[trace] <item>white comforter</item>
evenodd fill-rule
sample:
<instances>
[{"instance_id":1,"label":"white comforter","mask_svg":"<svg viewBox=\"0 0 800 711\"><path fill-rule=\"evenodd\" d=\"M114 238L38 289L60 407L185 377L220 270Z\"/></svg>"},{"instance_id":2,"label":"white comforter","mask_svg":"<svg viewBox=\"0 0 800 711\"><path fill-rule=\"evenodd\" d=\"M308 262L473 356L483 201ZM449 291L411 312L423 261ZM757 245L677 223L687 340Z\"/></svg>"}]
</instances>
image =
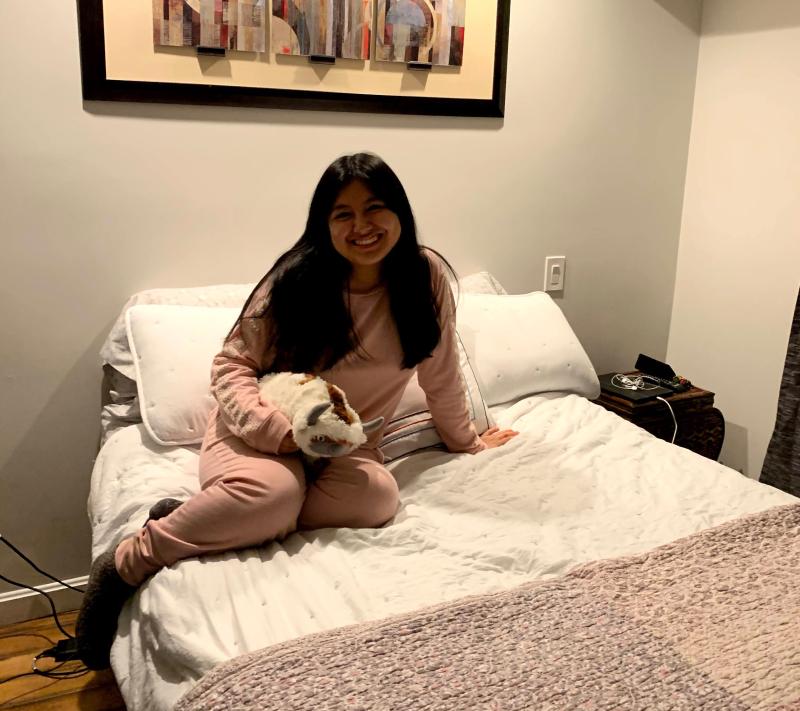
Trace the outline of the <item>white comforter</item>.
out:
<instances>
[{"instance_id":1,"label":"white comforter","mask_svg":"<svg viewBox=\"0 0 800 711\"><path fill-rule=\"evenodd\" d=\"M498 424L518 428L523 434L504 447L472 456L431 451L415 454L391 466L400 484L402 507L393 522L379 530L329 529L300 533L262 548L184 561L157 574L140 589L122 613L111 661L129 710L166 710L212 666L242 653L316 631L398 613L474 593L501 590L526 581L558 576L580 562L640 552L744 514L797 500L787 494L748 479L730 469L659 440L579 396L528 397L497 415ZM197 490L197 448L153 446L141 425L117 431L102 449L93 474L90 508L95 556L142 525L150 504L165 496L185 497Z\"/></svg>"}]
</instances>

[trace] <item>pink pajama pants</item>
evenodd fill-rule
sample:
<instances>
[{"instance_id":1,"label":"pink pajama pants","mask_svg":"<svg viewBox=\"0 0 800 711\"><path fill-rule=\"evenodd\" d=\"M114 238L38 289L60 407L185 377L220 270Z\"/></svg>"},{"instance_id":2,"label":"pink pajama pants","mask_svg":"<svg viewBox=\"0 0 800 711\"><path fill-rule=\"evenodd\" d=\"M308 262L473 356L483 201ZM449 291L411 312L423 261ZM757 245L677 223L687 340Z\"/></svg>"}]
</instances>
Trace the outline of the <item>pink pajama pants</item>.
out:
<instances>
[{"instance_id":1,"label":"pink pajama pants","mask_svg":"<svg viewBox=\"0 0 800 711\"><path fill-rule=\"evenodd\" d=\"M163 519L148 522L136 535L121 542L115 552L116 569L127 583L137 586L155 572L184 558L252 546L283 537L296 530L330 527L379 527L395 515L399 501L398 487L393 477L381 464L383 458L378 450L358 449L348 456L331 459L314 483L307 484L300 458L296 455L277 456L264 454L251 448L219 423L212 422L202 446L199 467L201 491Z\"/></svg>"}]
</instances>

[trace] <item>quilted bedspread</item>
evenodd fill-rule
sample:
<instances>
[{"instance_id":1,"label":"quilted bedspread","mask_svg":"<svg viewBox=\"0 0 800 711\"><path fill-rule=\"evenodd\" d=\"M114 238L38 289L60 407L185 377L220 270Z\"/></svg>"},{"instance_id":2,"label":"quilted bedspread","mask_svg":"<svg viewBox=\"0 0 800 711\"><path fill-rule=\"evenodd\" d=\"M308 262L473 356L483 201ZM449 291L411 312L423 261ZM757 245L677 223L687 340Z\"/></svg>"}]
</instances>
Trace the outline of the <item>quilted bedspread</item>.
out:
<instances>
[{"instance_id":1,"label":"quilted bedspread","mask_svg":"<svg viewBox=\"0 0 800 711\"><path fill-rule=\"evenodd\" d=\"M642 554L581 565L560 579L523 585L500 593L478 595L384 620L354 625L301 638L240 657L216 668L177 704L178 711L237 709L289 710L355 709L366 710L411 709L668 709L772 710L800 707L800 504L777 507L689 536Z\"/></svg>"},{"instance_id":2,"label":"quilted bedspread","mask_svg":"<svg viewBox=\"0 0 800 711\"><path fill-rule=\"evenodd\" d=\"M578 395L531 397L495 413L499 426L517 428L522 434L503 447L473 456L424 451L390 464L401 490L401 507L393 521L381 529L330 529L303 531L261 547L182 561L147 580L122 611L111 663L127 706L132 711L168 711L213 668L247 653L354 624L370 623L476 595L500 593L525 584L559 579L575 567L594 561L643 554L676 540L799 499L744 477L727 467L660 440ZM93 473L90 506L95 556L139 529L151 505L162 497L186 498L197 490L197 448L155 446L140 425L117 430L102 448ZM400 680L409 660L397 668Z\"/></svg>"}]
</instances>

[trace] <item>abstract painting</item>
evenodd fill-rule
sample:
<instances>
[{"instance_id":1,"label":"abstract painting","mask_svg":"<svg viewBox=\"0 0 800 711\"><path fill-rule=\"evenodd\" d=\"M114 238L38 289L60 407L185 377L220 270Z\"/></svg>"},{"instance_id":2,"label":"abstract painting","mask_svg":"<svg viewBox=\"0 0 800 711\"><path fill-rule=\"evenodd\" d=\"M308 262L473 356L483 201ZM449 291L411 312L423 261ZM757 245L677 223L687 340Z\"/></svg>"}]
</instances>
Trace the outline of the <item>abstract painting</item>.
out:
<instances>
[{"instance_id":1,"label":"abstract painting","mask_svg":"<svg viewBox=\"0 0 800 711\"><path fill-rule=\"evenodd\" d=\"M264 52L266 41L266 0L153 0L154 45L205 47L257 52Z\"/></svg>"},{"instance_id":2,"label":"abstract painting","mask_svg":"<svg viewBox=\"0 0 800 711\"><path fill-rule=\"evenodd\" d=\"M363 60L369 58L372 17L372 0L272 0L272 50L277 54L284 54L308 56L318 55Z\"/></svg>"},{"instance_id":3,"label":"abstract painting","mask_svg":"<svg viewBox=\"0 0 800 711\"><path fill-rule=\"evenodd\" d=\"M463 61L466 0L378 0L378 5L375 54L377 60L400 62L419 62L440 65L461 66Z\"/></svg>"}]
</instances>

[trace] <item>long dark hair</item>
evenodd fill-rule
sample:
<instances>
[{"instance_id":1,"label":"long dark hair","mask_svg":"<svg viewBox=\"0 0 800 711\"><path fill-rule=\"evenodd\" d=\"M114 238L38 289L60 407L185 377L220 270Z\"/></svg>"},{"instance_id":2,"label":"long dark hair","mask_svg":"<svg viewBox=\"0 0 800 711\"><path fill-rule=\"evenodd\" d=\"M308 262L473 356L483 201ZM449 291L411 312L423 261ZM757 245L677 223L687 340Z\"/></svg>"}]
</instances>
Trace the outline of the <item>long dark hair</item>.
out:
<instances>
[{"instance_id":1,"label":"long dark hair","mask_svg":"<svg viewBox=\"0 0 800 711\"><path fill-rule=\"evenodd\" d=\"M399 241L381 263L381 278L388 291L391 311L403 348L403 368L412 368L431 354L441 338L438 308L432 291L430 265L418 241L413 213L405 191L398 177L382 159L368 152L340 157L325 170L314 191L304 232L298 241L278 259L247 299L237 322L246 317L263 319L269 324L274 356L263 365L263 372L318 372L327 369L355 350L363 357L370 357L360 346L349 310L349 281L352 265L333 248L328 222L336 198L347 185L359 179L399 218L401 229ZM271 283L264 304L252 304L254 296L267 280ZM454 278L455 274L447 261L435 251Z\"/></svg>"}]
</instances>

